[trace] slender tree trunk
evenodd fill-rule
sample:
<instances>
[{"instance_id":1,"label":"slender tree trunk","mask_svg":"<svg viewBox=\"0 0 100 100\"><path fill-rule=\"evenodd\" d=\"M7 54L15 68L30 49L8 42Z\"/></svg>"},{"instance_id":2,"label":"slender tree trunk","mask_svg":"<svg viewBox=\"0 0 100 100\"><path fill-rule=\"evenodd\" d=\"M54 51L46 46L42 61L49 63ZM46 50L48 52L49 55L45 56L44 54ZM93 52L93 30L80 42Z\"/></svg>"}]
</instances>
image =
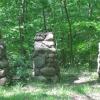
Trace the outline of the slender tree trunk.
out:
<instances>
[{"instance_id":1,"label":"slender tree trunk","mask_svg":"<svg viewBox=\"0 0 100 100\"><path fill-rule=\"evenodd\" d=\"M88 16L91 21L93 14L93 7L92 0L89 0L88 3ZM89 71L93 70L92 69L92 65L91 58L92 60L91 56L92 57L91 53L92 49L89 44L89 48L91 48L91 50L89 52ZM88 34L89 32L89 37L88 35L90 41L91 35L91 30L92 30L90 26L89 30Z\"/></svg>"},{"instance_id":2,"label":"slender tree trunk","mask_svg":"<svg viewBox=\"0 0 100 100\"><path fill-rule=\"evenodd\" d=\"M61 48L61 62L63 66L66 66L66 62L67 64L66 59L66 51L67 51L65 47L65 46L62 47L64 48ZM64 8L62 4L62 2L63 1L59 0L60 3L61 13L62 16L61 17L62 21L65 22L64 17L65 19ZM61 45L64 45L64 44L66 40L65 40L64 36L65 38L65 33L64 32L60 33L62 34L61 37ZM68 60L67 59L67 61L68 61Z\"/></svg>"},{"instance_id":3,"label":"slender tree trunk","mask_svg":"<svg viewBox=\"0 0 100 100\"><path fill-rule=\"evenodd\" d=\"M44 29L45 33L47 31L46 20L45 9L43 6L43 17Z\"/></svg>"},{"instance_id":4,"label":"slender tree trunk","mask_svg":"<svg viewBox=\"0 0 100 100\"><path fill-rule=\"evenodd\" d=\"M89 18L91 18L93 14L93 7L92 2L93 1L89 0L88 5L89 9L88 7L88 14Z\"/></svg>"},{"instance_id":5,"label":"slender tree trunk","mask_svg":"<svg viewBox=\"0 0 100 100\"><path fill-rule=\"evenodd\" d=\"M62 18L64 18L64 11L63 7L62 2L63 1L59 0L60 2L60 6L61 10Z\"/></svg>"},{"instance_id":6,"label":"slender tree trunk","mask_svg":"<svg viewBox=\"0 0 100 100\"><path fill-rule=\"evenodd\" d=\"M81 15L81 4L80 0L77 0L77 4L79 13L79 18Z\"/></svg>"},{"instance_id":7,"label":"slender tree trunk","mask_svg":"<svg viewBox=\"0 0 100 100\"><path fill-rule=\"evenodd\" d=\"M25 35L24 37L25 33L25 13L26 7L25 9L26 5L26 1L25 0L21 0L20 4L19 13L19 28L20 42L20 54L23 55L24 55L25 51L24 53L25 49L24 51L24 46L23 43L24 45L24 41Z\"/></svg>"},{"instance_id":8,"label":"slender tree trunk","mask_svg":"<svg viewBox=\"0 0 100 100\"><path fill-rule=\"evenodd\" d=\"M70 19L68 10L67 5L67 1L65 0L63 2L66 15L68 23L69 28L68 39L69 43L68 44L70 51L70 62L69 62L72 67L73 64L73 51L72 40L73 42L72 33L72 27Z\"/></svg>"},{"instance_id":9,"label":"slender tree trunk","mask_svg":"<svg viewBox=\"0 0 100 100\"><path fill-rule=\"evenodd\" d=\"M66 52L65 47L64 45L62 49L61 48L61 53L62 65L65 66L66 64ZM61 42L63 46L64 44L65 40L64 37L64 33L62 33Z\"/></svg>"}]
</instances>

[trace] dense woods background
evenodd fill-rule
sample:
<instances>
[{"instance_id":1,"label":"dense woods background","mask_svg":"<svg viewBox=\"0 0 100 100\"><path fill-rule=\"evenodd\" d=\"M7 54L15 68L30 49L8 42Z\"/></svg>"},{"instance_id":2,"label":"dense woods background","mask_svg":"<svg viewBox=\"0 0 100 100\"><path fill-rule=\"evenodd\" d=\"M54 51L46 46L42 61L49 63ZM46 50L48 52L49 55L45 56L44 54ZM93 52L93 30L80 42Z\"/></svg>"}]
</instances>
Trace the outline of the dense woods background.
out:
<instances>
[{"instance_id":1,"label":"dense woods background","mask_svg":"<svg viewBox=\"0 0 100 100\"><path fill-rule=\"evenodd\" d=\"M13 74L17 75L26 79L27 76L29 76L29 72L28 72L32 67L32 56L34 48L33 49L34 37L37 32L53 31L55 37L55 41L57 45L57 54L58 64L60 68L64 68L66 69L74 67L78 70L87 70L92 71L90 70L96 69L97 65L98 44L100 40L100 1L98 0L0 0L0 34L2 34L3 38L5 41L7 48L7 55L9 59L10 67L11 74Z\"/></svg>"},{"instance_id":2,"label":"dense woods background","mask_svg":"<svg viewBox=\"0 0 100 100\"><path fill-rule=\"evenodd\" d=\"M98 44L100 41L100 0L0 0L0 100L100 100L100 53L98 51ZM55 40L57 52L57 64L55 68L60 68L59 82L55 82L57 77L52 76L54 82L41 82L32 77L33 67L34 38L37 32L53 32ZM97 67L97 59L98 57L99 69L99 79L96 71ZM52 73L56 76L54 67ZM7 80L7 84L1 86L2 83L6 83ZM5 43L4 44L1 40L2 37ZM48 74L53 74L46 71L44 71ZM40 77L41 81L45 77ZM45 75L47 79L48 76ZM50 36L53 38L53 35ZM7 53L7 58L6 56Z\"/></svg>"}]
</instances>

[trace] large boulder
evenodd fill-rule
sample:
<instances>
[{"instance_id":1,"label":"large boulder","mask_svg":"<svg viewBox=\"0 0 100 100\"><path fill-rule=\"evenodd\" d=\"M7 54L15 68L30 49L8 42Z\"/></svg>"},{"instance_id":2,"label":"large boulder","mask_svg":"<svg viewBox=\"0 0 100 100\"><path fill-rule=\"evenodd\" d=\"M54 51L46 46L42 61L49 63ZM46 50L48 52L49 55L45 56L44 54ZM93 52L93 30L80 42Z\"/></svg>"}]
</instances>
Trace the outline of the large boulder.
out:
<instances>
[{"instance_id":1,"label":"large boulder","mask_svg":"<svg viewBox=\"0 0 100 100\"><path fill-rule=\"evenodd\" d=\"M55 68L51 67L45 67L41 69L40 72L45 76L53 76L57 73L56 72Z\"/></svg>"}]
</instances>

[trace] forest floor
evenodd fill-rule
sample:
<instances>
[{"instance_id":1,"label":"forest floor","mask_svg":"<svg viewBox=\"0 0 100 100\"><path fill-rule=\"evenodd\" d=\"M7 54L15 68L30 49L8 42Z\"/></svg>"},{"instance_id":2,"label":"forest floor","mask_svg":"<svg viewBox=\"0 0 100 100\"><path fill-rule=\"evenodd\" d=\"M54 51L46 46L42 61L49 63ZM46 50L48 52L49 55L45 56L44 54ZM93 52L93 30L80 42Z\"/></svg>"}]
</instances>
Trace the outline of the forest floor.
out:
<instances>
[{"instance_id":1,"label":"forest floor","mask_svg":"<svg viewBox=\"0 0 100 100\"><path fill-rule=\"evenodd\" d=\"M61 80L60 82L55 84L39 82L33 82L26 84L28 85L23 85L20 83L14 86L9 87L5 87L1 86L0 89L0 100L100 100L100 84L98 78L98 76L96 72L90 72L86 71L82 72L78 72L74 70L66 70L68 71L63 70L61 74Z\"/></svg>"}]
</instances>

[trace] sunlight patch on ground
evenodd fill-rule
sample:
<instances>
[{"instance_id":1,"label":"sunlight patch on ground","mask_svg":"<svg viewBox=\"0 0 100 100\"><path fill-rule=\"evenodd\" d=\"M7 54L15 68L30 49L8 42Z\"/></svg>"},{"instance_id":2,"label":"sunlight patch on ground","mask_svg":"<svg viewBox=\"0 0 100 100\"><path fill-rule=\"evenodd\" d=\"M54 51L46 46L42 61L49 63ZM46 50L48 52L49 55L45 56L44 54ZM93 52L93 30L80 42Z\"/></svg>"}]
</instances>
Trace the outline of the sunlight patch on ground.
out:
<instances>
[{"instance_id":1,"label":"sunlight patch on ground","mask_svg":"<svg viewBox=\"0 0 100 100\"><path fill-rule=\"evenodd\" d=\"M38 92L39 92L43 90L43 89L29 85L27 86L22 88L22 90L26 92L26 93L29 92L27 93L31 92L35 92L33 93Z\"/></svg>"},{"instance_id":2,"label":"sunlight patch on ground","mask_svg":"<svg viewBox=\"0 0 100 100\"><path fill-rule=\"evenodd\" d=\"M76 80L73 82L77 84L80 83L85 83L90 81L94 81L97 80L98 75L97 74L96 72L88 73L85 72L81 74L78 78L78 80Z\"/></svg>"},{"instance_id":3,"label":"sunlight patch on ground","mask_svg":"<svg viewBox=\"0 0 100 100\"><path fill-rule=\"evenodd\" d=\"M60 88L56 87L51 89L47 91L47 94L52 95L60 96L61 95L67 95L65 94L69 95L71 91L70 90L69 88L68 90L66 86L66 89L63 85L62 87L58 87Z\"/></svg>"}]
</instances>

